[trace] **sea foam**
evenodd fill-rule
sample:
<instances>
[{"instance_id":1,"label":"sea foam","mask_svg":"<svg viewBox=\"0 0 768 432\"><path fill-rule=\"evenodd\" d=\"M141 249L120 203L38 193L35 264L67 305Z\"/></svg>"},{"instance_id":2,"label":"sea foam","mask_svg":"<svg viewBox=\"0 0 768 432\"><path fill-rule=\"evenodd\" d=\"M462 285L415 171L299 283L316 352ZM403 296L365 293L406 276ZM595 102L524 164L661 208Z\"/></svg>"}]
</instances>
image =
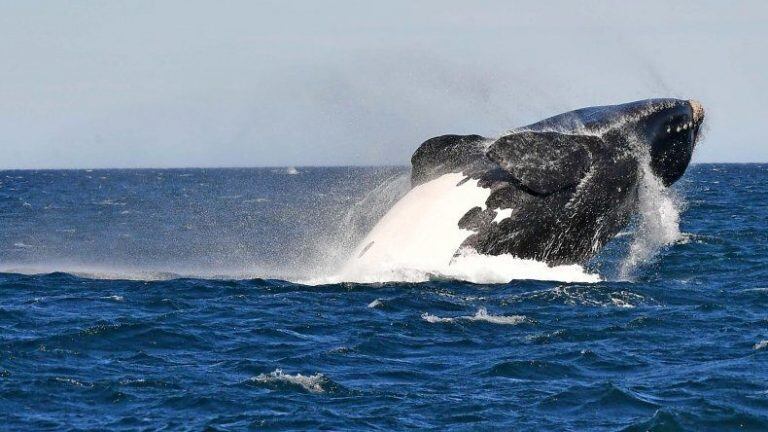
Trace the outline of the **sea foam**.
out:
<instances>
[{"instance_id":1,"label":"sea foam","mask_svg":"<svg viewBox=\"0 0 768 432\"><path fill-rule=\"evenodd\" d=\"M469 250L463 250L449 262L435 268L417 267L408 267L388 262L378 262L368 266L344 269L337 274L301 282L312 285L346 282L361 283L404 282L415 283L438 279L459 280L481 284L507 283L513 280L540 280L566 282L593 283L602 281L598 274L590 273L578 265L550 266L543 262L518 258L508 254L495 256L481 255Z\"/></svg>"}]
</instances>

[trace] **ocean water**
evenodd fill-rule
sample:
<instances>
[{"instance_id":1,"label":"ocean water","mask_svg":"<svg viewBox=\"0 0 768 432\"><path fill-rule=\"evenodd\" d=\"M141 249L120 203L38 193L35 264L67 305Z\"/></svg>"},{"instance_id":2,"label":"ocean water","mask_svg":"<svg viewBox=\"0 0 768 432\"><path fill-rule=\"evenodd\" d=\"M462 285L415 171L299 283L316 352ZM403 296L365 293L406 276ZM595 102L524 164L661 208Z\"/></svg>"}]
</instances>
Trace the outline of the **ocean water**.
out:
<instances>
[{"instance_id":1,"label":"ocean water","mask_svg":"<svg viewBox=\"0 0 768 432\"><path fill-rule=\"evenodd\" d=\"M344 261L345 253L408 187L404 168L331 168L194 170L2 171L0 182L0 429L11 430L504 430L589 431L768 430L768 165L693 165L671 194L649 189L644 193L642 215L584 270L602 279L591 284L521 279L502 284L479 284L433 276L420 283L318 283Z\"/></svg>"}]
</instances>

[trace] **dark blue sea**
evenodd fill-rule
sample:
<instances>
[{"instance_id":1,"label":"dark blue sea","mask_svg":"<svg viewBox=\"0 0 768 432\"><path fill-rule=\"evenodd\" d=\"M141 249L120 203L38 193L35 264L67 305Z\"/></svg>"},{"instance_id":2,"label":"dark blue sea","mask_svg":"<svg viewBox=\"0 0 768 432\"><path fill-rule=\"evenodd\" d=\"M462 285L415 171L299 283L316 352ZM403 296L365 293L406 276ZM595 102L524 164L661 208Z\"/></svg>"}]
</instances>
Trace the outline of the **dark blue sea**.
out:
<instances>
[{"instance_id":1,"label":"dark blue sea","mask_svg":"<svg viewBox=\"0 0 768 432\"><path fill-rule=\"evenodd\" d=\"M0 171L0 430L191 430L402 430L637 431L768 430L768 165L694 165L674 187L681 234L677 240L641 258L628 275L621 271L635 240L632 225L588 266L603 282L573 283L527 280L491 285L435 278L422 283L324 284L301 283L328 272L402 191L404 168L350 168Z\"/></svg>"}]
</instances>

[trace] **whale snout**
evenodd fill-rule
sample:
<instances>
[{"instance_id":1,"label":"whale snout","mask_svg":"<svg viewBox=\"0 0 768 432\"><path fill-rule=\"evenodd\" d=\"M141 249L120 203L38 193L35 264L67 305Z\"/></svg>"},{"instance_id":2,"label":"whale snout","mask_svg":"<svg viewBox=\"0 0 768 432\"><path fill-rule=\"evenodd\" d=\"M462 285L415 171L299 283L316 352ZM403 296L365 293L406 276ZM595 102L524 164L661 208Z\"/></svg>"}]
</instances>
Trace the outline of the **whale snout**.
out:
<instances>
[{"instance_id":1,"label":"whale snout","mask_svg":"<svg viewBox=\"0 0 768 432\"><path fill-rule=\"evenodd\" d=\"M698 100L674 100L662 109L649 117L647 122L643 123L650 146L651 166L654 172L666 186L673 184L683 175L690 162L694 149L700 137L700 132L705 116L704 108Z\"/></svg>"},{"instance_id":2,"label":"whale snout","mask_svg":"<svg viewBox=\"0 0 768 432\"><path fill-rule=\"evenodd\" d=\"M694 99L688 100L692 114L692 124L693 133L692 144L695 146L699 139L700 135L699 133L701 125L703 124L705 116L705 111L701 103Z\"/></svg>"},{"instance_id":3,"label":"whale snout","mask_svg":"<svg viewBox=\"0 0 768 432\"><path fill-rule=\"evenodd\" d=\"M703 107L699 101L692 99L688 101L692 111L693 122L699 126L704 120L705 112Z\"/></svg>"}]
</instances>

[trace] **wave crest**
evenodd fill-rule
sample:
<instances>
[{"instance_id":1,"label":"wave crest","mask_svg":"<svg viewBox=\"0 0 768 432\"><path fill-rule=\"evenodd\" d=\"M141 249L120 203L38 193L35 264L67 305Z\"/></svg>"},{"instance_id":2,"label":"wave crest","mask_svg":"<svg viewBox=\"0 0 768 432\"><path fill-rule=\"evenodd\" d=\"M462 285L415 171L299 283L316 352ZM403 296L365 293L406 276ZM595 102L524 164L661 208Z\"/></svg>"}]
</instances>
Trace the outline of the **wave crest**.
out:
<instances>
[{"instance_id":1,"label":"wave crest","mask_svg":"<svg viewBox=\"0 0 768 432\"><path fill-rule=\"evenodd\" d=\"M503 315L493 315L488 313L485 307L480 307L474 315L469 316L447 317L441 317L424 312L421 316L422 319L430 323L447 323L454 322L458 320L473 321L482 321L494 324L509 325L516 325L530 321L526 316L518 315L511 315L507 316Z\"/></svg>"},{"instance_id":2,"label":"wave crest","mask_svg":"<svg viewBox=\"0 0 768 432\"><path fill-rule=\"evenodd\" d=\"M323 393L327 391L327 387L330 382L323 374L319 373L312 375L292 374L294 375L284 373L282 369L278 369L268 374L261 374L249 380L254 383L273 389L278 390L287 387L297 387L311 393Z\"/></svg>"}]
</instances>

